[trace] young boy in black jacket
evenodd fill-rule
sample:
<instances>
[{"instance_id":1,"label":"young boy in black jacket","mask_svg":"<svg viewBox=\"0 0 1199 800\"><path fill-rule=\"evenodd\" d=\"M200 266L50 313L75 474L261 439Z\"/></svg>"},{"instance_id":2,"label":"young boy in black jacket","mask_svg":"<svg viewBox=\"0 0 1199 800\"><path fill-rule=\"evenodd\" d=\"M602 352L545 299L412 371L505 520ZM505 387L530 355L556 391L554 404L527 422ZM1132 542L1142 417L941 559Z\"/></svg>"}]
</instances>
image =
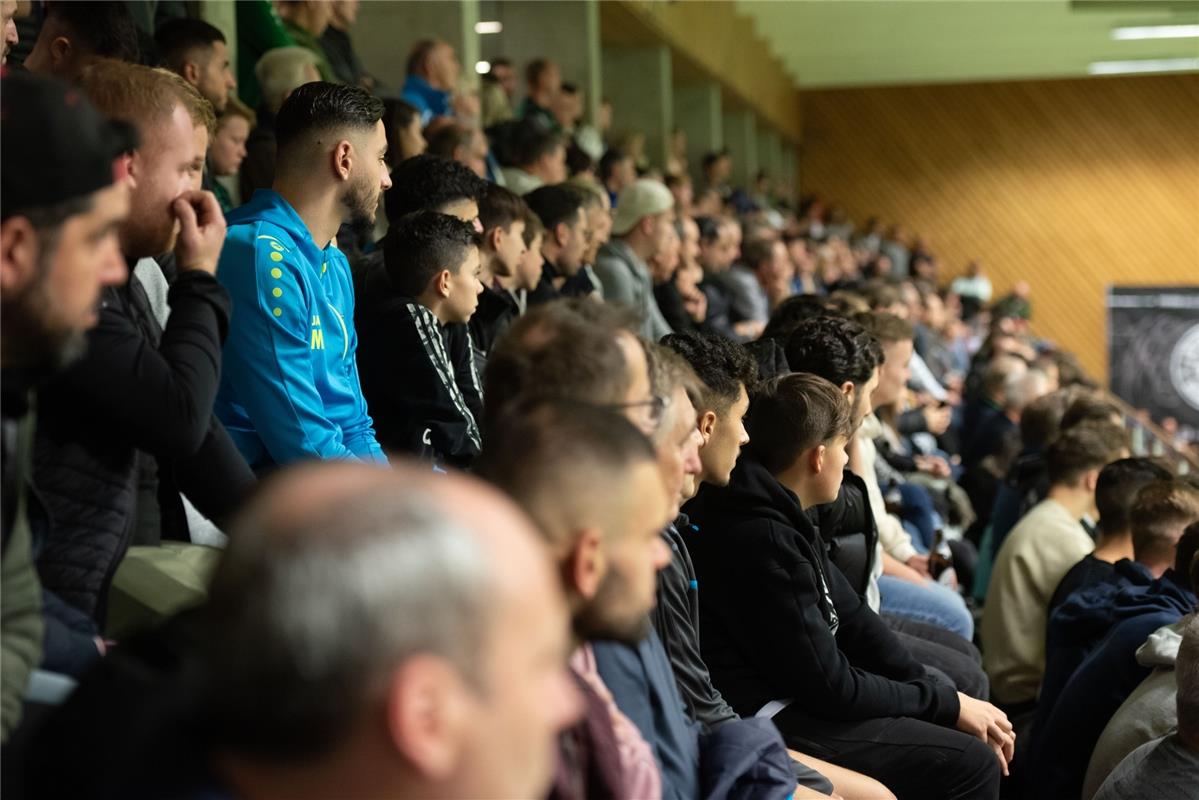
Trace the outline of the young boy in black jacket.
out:
<instances>
[{"instance_id":1,"label":"young boy in black jacket","mask_svg":"<svg viewBox=\"0 0 1199 800\"><path fill-rule=\"evenodd\" d=\"M790 746L876 778L901 798L994 798L1015 744L1010 723L997 708L959 693L931 678L828 560L824 544L803 509L835 500L846 461L845 445L852 431L848 401L830 381L800 372L767 382L753 400L748 425L750 440L727 487L705 486L685 509L700 528L688 541L699 583L703 657L720 692L741 716L771 716Z\"/></svg>"},{"instance_id":2,"label":"young boy in black jacket","mask_svg":"<svg viewBox=\"0 0 1199 800\"><path fill-rule=\"evenodd\" d=\"M363 390L375 423L377 439L386 450L413 454L439 462L465 468L479 452L481 443L478 421L482 412L482 389L466 324L475 312L482 289L477 234L471 223L435 211L421 211L396 220L384 241L384 260L388 281L371 281L358 306L357 323L359 334L358 362Z\"/></svg>"}]
</instances>

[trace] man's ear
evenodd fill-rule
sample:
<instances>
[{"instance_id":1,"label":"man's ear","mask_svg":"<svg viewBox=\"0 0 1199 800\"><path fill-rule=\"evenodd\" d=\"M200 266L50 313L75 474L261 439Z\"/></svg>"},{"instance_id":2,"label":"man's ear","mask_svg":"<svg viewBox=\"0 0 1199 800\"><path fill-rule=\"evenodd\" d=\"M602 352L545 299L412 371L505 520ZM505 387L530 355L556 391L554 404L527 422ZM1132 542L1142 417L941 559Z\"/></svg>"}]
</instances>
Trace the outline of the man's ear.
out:
<instances>
[{"instance_id":1,"label":"man's ear","mask_svg":"<svg viewBox=\"0 0 1199 800\"><path fill-rule=\"evenodd\" d=\"M580 596L586 599L594 597L606 571L606 558L604 553L602 532L595 528L585 528L576 536L575 541L563 563L564 577Z\"/></svg>"},{"instance_id":2,"label":"man's ear","mask_svg":"<svg viewBox=\"0 0 1199 800\"><path fill-rule=\"evenodd\" d=\"M565 247L566 244L569 238L569 226L564 222L560 222L554 229L554 240L556 245L560 248Z\"/></svg>"},{"instance_id":3,"label":"man's ear","mask_svg":"<svg viewBox=\"0 0 1199 800\"><path fill-rule=\"evenodd\" d=\"M453 666L445 659L432 655L419 655L408 659L392 675L388 686L386 703L387 729L393 748L418 772L429 781L445 781L459 766L465 732L472 723L467 695L469 691Z\"/></svg>"},{"instance_id":4,"label":"man's ear","mask_svg":"<svg viewBox=\"0 0 1199 800\"><path fill-rule=\"evenodd\" d=\"M49 51L52 64L57 65L62 64L69 60L73 52L73 47L69 39L63 36L59 36L52 40L49 47Z\"/></svg>"},{"instance_id":5,"label":"man's ear","mask_svg":"<svg viewBox=\"0 0 1199 800\"><path fill-rule=\"evenodd\" d=\"M698 416L697 425L699 431L702 438L702 446L706 446L712 436L717 420L717 416L713 410L705 410Z\"/></svg>"},{"instance_id":6,"label":"man's ear","mask_svg":"<svg viewBox=\"0 0 1199 800\"><path fill-rule=\"evenodd\" d=\"M190 60L184 61L181 76L191 85L196 86L199 84L201 72L199 66L194 62Z\"/></svg>"},{"instance_id":7,"label":"man's ear","mask_svg":"<svg viewBox=\"0 0 1199 800\"><path fill-rule=\"evenodd\" d=\"M812 448L808 456L810 472L814 475L819 475L823 472L825 465L825 457L827 450L826 445L819 445Z\"/></svg>"},{"instance_id":8,"label":"man's ear","mask_svg":"<svg viewBox=\"0 0 1199 800\"><path fill-rule=\"evenodd\" d=\"M443 298L448 297L450 293L452 276L450 270L442 270L434 279L435 290L438 295Z\"/></svg>"},{"instance_id":9,"label":"man's ear","mask_svg":"<svg viewBox=\"0 0 1199 800\"><path fill-rule=\"evenodd\" d=\"M852 404L854 398L855 388L855 384L851 381L844 381L839 387L846 399Z\"/></svg>"},{"instance_id":10,"label":"man's ear","mask_svg":"<svg viewBox=\"0 0 1199 800\"><path fill-rule=\"evenodd\" d=\"M1082 483L1084 488L1093 494L1096 488L1100 471L1098 468L1093 470L1089 470L1084 473Z\"/></svg>"},{"instance_id":11,"label":"man's ear","mask_svg":"<svg viewBox=\"0 0 1199 800\"><path fill-rule=\"evenodd\" d=\"M337 178L344 181L349 180L354 161L354 149L351 143L347 140L343 140L338 141L333 151L333 165L335 174Z\"/></svg>"},{"instance_id":12,"label":"man's ear","mask_svg":"<svg viewBox=\"0 0 1199 800\"><path fill-rule=\"evenodd\" d=\"M40 245L36 231L27 217L14 216L0 224L0 288L6 298L10 298L22 292L35 281L39 255Z\"/></svg>"},{"instance_id":13,"label":"man's ear","mask_svg":"<svg viewBox=\"0 0 1199 800\"><path fill-rule=\"evenodd\" d=\"M505 233L503 226L497 225L492 229L485 233L485 243L486 247L494 251L498 251L501 246L501 241Z\"/></svg>"}]
</instances>

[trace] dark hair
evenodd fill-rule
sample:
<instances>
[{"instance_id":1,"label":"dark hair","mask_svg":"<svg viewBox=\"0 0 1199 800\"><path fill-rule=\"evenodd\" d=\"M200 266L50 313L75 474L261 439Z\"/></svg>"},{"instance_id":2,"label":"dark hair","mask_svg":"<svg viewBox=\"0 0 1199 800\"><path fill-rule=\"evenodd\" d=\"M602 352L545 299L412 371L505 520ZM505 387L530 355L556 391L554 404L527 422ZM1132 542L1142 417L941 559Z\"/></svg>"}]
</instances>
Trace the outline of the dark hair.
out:
<instances>
[{"instance_id":1,"label":"dark hair","mask_svg":"<svg viewBox=\"0 0 1199 800\"><path fill-rule=\"evenodd\" d=\"M721 220L715 218L704 216L694 217L700 237L700 243L710 243L715 241L719 238L721 225Z\"/></svg>"},{"instance_id":2,"label":"dark hair","mask_svg":"<svg viewBox=\"0 0 1199 800\"><path fill-rule=\"evenodd\" d=\"M706 171L721 159L729 156L730 154L726 148L718 151L711 151L705 154L702 159L702 168Z\"/></svg>"},{"instance_id":3,"label":"dark hair","mask_svg":"<svg viewBox=\"0 0 1199 800\"><path fill-rule=\"evenodd\" d=\"M884 344L914 340L915 334L913 326L906 320L896 315L886 312L876 311L857 315L854 319L866 329L880 344Z\"/></svg>"},{"instance_id":4,"label":"dark hair","mask_svg":"<svg viewBox=\"0 0 1199 800\"><path fill-rule=\"evenodd\" d=\"M45 2L46 20L53 19L70 29L74 46L78 46L94 55L135 64L139 62L140 54L137 28L128 7L127 3L118 1L88 2L64 2Z\"/></svg>"},{"instance_id":5,"label":"dark hair","mask_svg":"<svg viewBox=\"0 0 1199 800\"><path fill-rule=\"evenodd\" d=\"M423 210L404 216L392 223L383 243L385 268L394 289L404 296L416 297L423 293L433 278L445 269L457 273L467 257L468 248L477 247L477 235L471 223L435 211Z\"/></svg>"},{"instance_id":6,"label":"dark hair","mask_svg":"<svg viewBox=\"0 0 1199 800\"><path fill-rule=\"evenodd\" d=\"M620 162L630 158L623 150L613 147L606 150L601 157L598 168L598 176L601 181L606 182Z\"/></svg>"},{"instance_id":7,"label":"dark hair","mask_svg":"<svg viewBox=\"0 0 1199 800\"><path fill-rule=\"evenodd\" d=\"M512 65L511 59L504 56L500 56L491 60L492 67L511 67Z\"/></svg>"},{"instance_id":8,"label":"dark hair","mask_svg":"<svg viewBox=\"0 0 1199 800\"><path fill-rule=\"evenodd\" d=\"M1021 413L1019 426L1022 444L1027 449L1043 450L1058 434L1061 427L1061 420L1065 409L1068 396L1066 392L1060 390L1040 397L1028 404Z\"/></svg>"},{"instance_id":9,"label":"dark hair","mask_svg":"<svg viewBox=\"0 0 1199 800\"><path fill-rule=\"evenodd\" d=\"M520 196L509 190L496 184L488 184L483 195L479 200L479 220L485 233L496 228L506 229L515 221L524 221L529 213L528 206Z\"/></svg>"},{"instance_id":10,"label":"dark hair","mask_svg":"<svg viewBox=\"0 0 1199 800\"><path fill-rule=\"evenodd\" d=\"M616 412L581 400L541 396L522 400L497 417L474 467L478 475L501 489L529 514L544 536L556 545L577 532L577 528L555 511L563 502L577 509L582 502L592 506L608 502L617 481L628 478L631 467L656 462L652 443L628 419Z\"/></svg>"},{"instance_id":11,"label":"dark hair","mask_svg":"<svg viewBox=\"0 0 1199 800\"><path fill-rule=\"evenodd\" d=\"M1106 533L1118 533L1130 528L1130 512L1137 494L1143 487L1156 481L1168 481L1173 477L1170 471L1151 458L1134 457L1119 459L1108 464L1100 471L1095 492L1096 505L1099 515L1098 525Z\"/></svg>"},{"instance_id":12,"label":"dark hair","mask_svg":"<svg viewBox=\"0 0 1199 800\"><path fill-rule=\"evenodd\" d=\"M545 230L540 218L526 205L524 206L525 212L524 218L525 224L523 239L526 247L531 248L535 239L539 236L544 237Z\"/></svg>"},{"instance_id":13,"label":"dark hair","mask_svg":"<svg viewBox=\"0 0 1199 800\"><path fill-rule=\"evenodd\" d=\"M1120 407L1113 402L1097 392L1086 392L1077 396L1069 405L1062 416L1060 426L1062 430L1066 430L1084 422L1110 421L1114 416L1123 419L1123 413Z\"/></svg>"},{"instance_id":14,"label":"dark hair","mask_svg":"<svg viewBox=\"0 0 1199 800\"><path fill-rule=\"evenodd\" d=\"M622 402L629 388L628 367L617 337L622 330L627 330L627 316L610 304L597 303L589 299L556 300L530 309L499 338L488 356L484 374L485 406L485 423L488 428L504 407L524 397L549 397L570 399L602 405Z\"/></svg>"},{"instance_id":15,"label":"dark hair","mask_svg":"<svg viewBox=\"0 0 1199 800\"><path fill-rule=\"evenodd\" d=\"M1131 528L1134 558L1143 563L1151 559L1172 562L1181 529L1199 520L1199 491L1185 482L1170 477L1144 485L1136 494L1131 506L1129 523Z\"/></svg>"},{"instance_id":16,"label":"dark hair","mask_svg":"<svg viewBox=\"0 0 1199 800\"><path fill-rule=\"evenodd\" d=\"M746 450L772 474L776 475L793 466L804 452L819 445L826 444L841 436L848 436L852 430L849 403L837 386L825 379L809 373L796 372L768 380L759 387L752 398L746 426L751 438Z\"/></svg>"},{"instance_id":17,"label":"dark hair","mask_svg":"<svg viewBox=\"0 0 1199 800\"><path fill-rule=\"evenodd\" d=\"M746 242L742 248L742 262L751 270L756 270L762 263L772 260L774 245L777 239L770 237L757 237Z\"/></svg>"},{"instance_id":18,"label":"dark hair","mask_svg":"<svg viewBox=\"0 0 1199 800\"><path fill-rule=\"evenodd\" d=\"M785 347L786 358L791 369L798 372L811 372L839 386L848 380L860 388L868 381L883 358L882 351L876 339L857 323L846 319L826 316L812 318L799 323L788 338Z\"/></svg>"},{"instance_id":19,"label":"dark hair","mask_svg":"<svg viewBox=\"0 0 1199 800\"><path fill-rule=\"evenodd\" d=\"M339 133L348 129L363 131L372 129L382 118L384 108L383 102L363 89L355 86L319 81L302 85L290 94L280 109L275 122L277 149L280 158L290 146L308 137L333 130Z\"/></svg>"},{"instance_id":20,"label":"dark hair","mask_svg":"<svg viewBox=\"0 0 1199 800\"><path fill-rule=\"evenodd\" d=\"M564 146L564 141L561 136L549 130L536 120L532 118L520 121L512 131L507 152L514 166L520 167L532 165L545 155L555 152L559 148Z\"/></svg>"},{"instance_id":21,"label":"dark hair","mask_svg":"<svg viewBox=\"0 0 1199 800\"><path fill-rule=\"evenodd\" d=\"M743 386L748 393L754 391L758 375L758 364L745 348L721 336L695 333L677 333L663 337L661 344L677 353L689 363L706 388L698 410L712 410L722 416L739 397Z\"/></svg>"},{"instance_id":22,"label":"dark hair","mask_svg":"<svg viewBox=\"0 0 1199 800\"><path fill-rule=\"evenodd\" d=\"M528 86L531 86L539 84L541 77L554 64L549 60L544 58L537 58L532 61L526 66L525 75Z\"/></svg>"},{"instance_id":23,"label":"dark hair","mask_svg":"<svg viewBox=\"0 0 1199 800\"><path fill-rule=\"evenodd\" d=\"M453 160L455 151L459 147L469 148L475 136L483 136L482 132L475 128L458 122L452 122L443 126L429 138L426 152L431 155Z\"/></svg>"},{"instance_id":24,"label":"dark hair","mask_svg":"<svg viewBox=\"0 0 1199 800\"><path fill-rule=\"evenodd\" d=\"M1194 591L1199 585L1199 521L1187 526L1176 545L1174 568L1179 583L1189 590Z\"/></svg>"},{"instance_id":25,"label":"dark hair","mask_svg":"<svg viewBox=\"0 0 1199 800\"><path fill-rule=\"evenodd\" d=\"M458 162L429 154L422 154L401 162L392 172L393 186L385 192L385 211L389 221L420 210L440 210L450 203L467 199L480 200L488 185L466 166Z\"/></svg>"},{"instance_id":26,"label":"dark hair","mask_svg":"<svg viewBox=\"0 0 1199 800\"><path fill-rule=\"evenodd\" d=\"M1050 444L1047 450L1048 476L1051 484L1076 484L1085 472L1103 467L1121 457L1121 452L1127 448L1127 435L1123 429L1108 422L1086 422L1062 432L1060 436Z\"/></svg>"},{"instance_id":27,"label":"dark hair","mask_svg":"<svg viewBox=\"0 0 1199 800\"><path fill-rule=\"evenodd\" d=\"M540 187L525 195L524 199L528 206L539 218L547 231L553 232L559 224L564 223L570 225L585 206L585 196L582 191L566 185L553 185Z\"/></svg>"},{"instance_id":28,"label":"dark hair","mask_svg":"<svg viewBox=\"0 0 1199 800\"><path fill-rule=\"evenodd\" d=\"M690 176L685 173L680 174L668 174L663 179L664 184L668 189L672 189L676 187L690 182Z\"/></svg>"},{"instance_id":29,"label":"dark hair","mask_svg":"<svg viewBox=\"0 0 1199 800\"><path fill-rule=\"evenodd\" d=\"M871 310L884 309L901 302L900 291L898 287L882 279L875 279L864 282L858 286L857 290L866 300L870 305Z\"/></svg>"},{"instance_id":30,"label":"dark hair","mask_svg":"<svg viewBox=\"0 0 1199 800\"><path fill-rule=\"evenodd\" d=\"M160 57L166 66L173 71L181 73L185 62L190 52L197 48L211 49L216 42L226 43L225 35L216 27L199 19L181 17L168 20L158 27L154 37Z\"/></svg>"},{"instance_id":31,"label":"dark hair","mask_svg":"<svg viewBox=\"0 0 1199 800\"><path fill-rule=\"evenodd\" d=\"M384 100L384 112L383 117L388 146L389 156L394 166L401 157L400 132L408 128L414 120L419 120L420 112L416 107L405 101L398 99L390 98Z\"/></svg>"},{"instance_id":32,"label":"dark hair","mask_svg":"<svg viewBox=\"0 0 1199 800\"><path fill-rule=\"evenodd\" d=\"M820 316L832 316L825 307L823 299L815 295L794 295L782 301L775 309L762 334L762 338L774 339L780 343L784 343L796 326L804 320Z\"/></svg>"},{"instance_id":33,"label":"dark hair","mask_svg":"<svg viewBox=\"0 0 1199 800\"><path fill-rule=\"evenodd\" d=\"M589 172L594 169L595 163L591 156L585 151L572 139L568 142L566 154L566 163L568 172L572 177L581 173Z\"/></svg>"}]
</instances>

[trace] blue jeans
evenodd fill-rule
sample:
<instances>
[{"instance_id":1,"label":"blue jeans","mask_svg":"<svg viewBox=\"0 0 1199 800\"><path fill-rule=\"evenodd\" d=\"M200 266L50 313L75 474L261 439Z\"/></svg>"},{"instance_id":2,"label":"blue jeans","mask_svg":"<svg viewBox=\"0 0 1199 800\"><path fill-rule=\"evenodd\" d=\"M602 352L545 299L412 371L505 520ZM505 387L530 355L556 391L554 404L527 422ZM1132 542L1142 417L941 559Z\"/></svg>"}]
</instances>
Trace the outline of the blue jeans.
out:
<instances>
[{"instance_id":1,"label":"blue jeans","mask_svg":"<svg viewBox=\"0 0 1199 800\"><path fill-rule=\"evenodd\" d=\"M878 581L881 599L880 612L912 619L941 627L955 633L969 641L973 638L973 619L962 598L957 592L931 580L922 586L888 575L881 575Z\"/></svg>"}]
</instances>

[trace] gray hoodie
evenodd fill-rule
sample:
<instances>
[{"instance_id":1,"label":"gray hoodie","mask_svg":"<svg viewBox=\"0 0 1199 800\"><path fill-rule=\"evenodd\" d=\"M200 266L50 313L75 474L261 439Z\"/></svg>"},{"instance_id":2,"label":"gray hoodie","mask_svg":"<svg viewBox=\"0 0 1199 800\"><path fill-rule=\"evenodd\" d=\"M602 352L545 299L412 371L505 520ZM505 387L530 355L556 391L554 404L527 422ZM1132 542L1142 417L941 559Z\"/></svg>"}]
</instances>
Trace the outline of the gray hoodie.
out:
<instances>
[{"instance_id":1,"label":"gray hoodie","mask_svg":"<svg viewBox=\"0 0 1199 800\"><path fill-rule=\"evenodd\" d=\"M1093 752L1084 783L1083 800L1092 800L1107 777L1126 756L1141 745L1169 734L1177 728L1176 703L1177 687L1174 666L1182 639L1182 631L1194 614L1153 632L1136 653L1138 664L1155 669L1128 697L1106 726Z\"/></svg>"}]
</instances>

